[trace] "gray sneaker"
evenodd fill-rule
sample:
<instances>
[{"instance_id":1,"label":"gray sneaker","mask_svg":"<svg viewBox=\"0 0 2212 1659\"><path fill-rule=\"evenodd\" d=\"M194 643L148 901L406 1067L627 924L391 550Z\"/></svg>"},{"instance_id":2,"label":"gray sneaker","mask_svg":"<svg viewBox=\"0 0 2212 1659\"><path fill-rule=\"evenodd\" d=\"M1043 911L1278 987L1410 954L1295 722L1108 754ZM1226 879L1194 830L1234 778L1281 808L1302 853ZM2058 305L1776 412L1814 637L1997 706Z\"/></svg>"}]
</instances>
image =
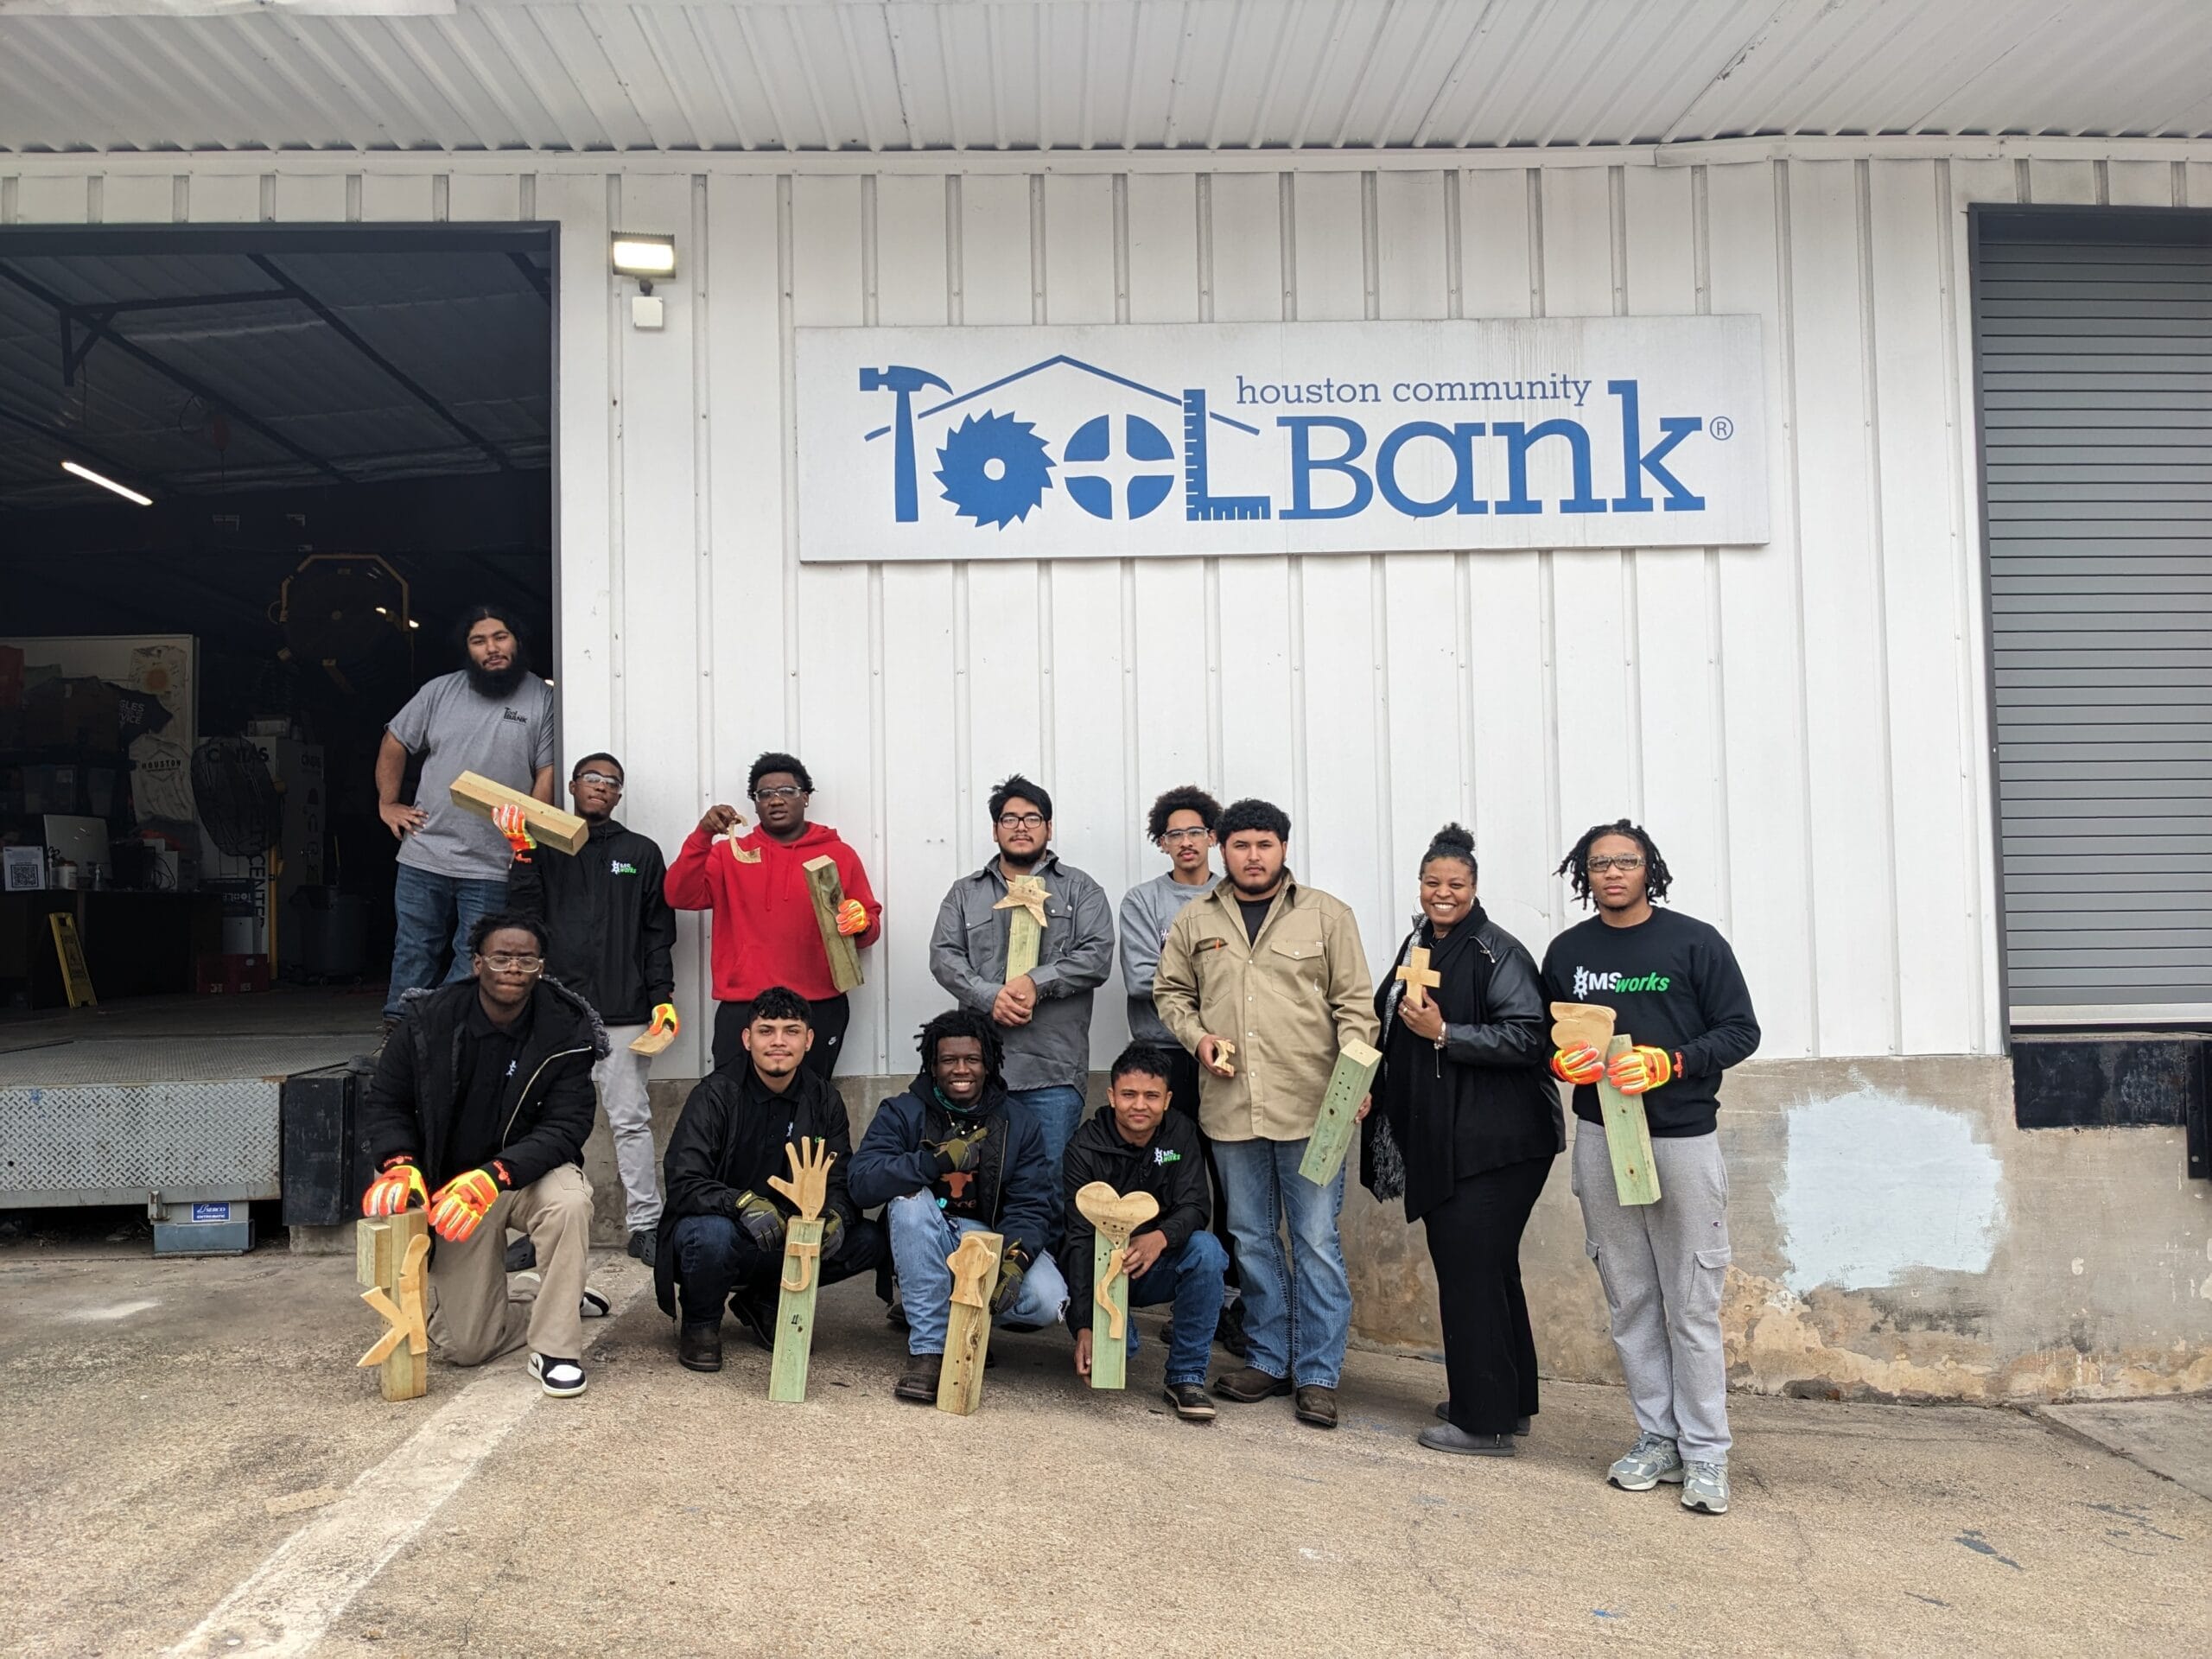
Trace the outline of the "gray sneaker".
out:
<instances>
[{"instance_id":1,"label":"gray sneaker","mask_svg":"<svg viewBox=\"0 0 2212 1659\"><path fill-rule=\"evenodd\" d=\"M1629 1452L1611 1465L1607 1478L1615 1487L1630 1491L1644 1491L1661 1483L1680 1484L1684 1480L1684 1466L1673 1440L1643 1432Z\"/></svg>"},{"instance_id":2,"label":"gray sneaker","mask_svg":"<svg viewBox=\"0 0 2212 1659\"><path fill-rule=\"evenodd\" d=\"M1683 1509L1717 1516L1726 1513L1729 1508L1729 1488L1726 1462L1693 1460L1683 1464L1678 1478L1683 1483L1681 1500Z\"/></svg>"}]
</instances>

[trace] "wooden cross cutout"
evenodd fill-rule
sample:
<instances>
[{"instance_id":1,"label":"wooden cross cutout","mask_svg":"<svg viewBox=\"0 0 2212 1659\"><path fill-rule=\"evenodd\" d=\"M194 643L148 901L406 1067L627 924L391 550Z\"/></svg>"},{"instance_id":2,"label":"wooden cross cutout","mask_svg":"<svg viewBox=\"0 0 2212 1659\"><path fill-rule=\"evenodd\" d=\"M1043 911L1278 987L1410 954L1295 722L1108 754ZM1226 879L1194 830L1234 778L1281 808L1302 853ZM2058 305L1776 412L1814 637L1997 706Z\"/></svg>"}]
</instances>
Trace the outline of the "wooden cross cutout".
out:
<instances>
[{"instance_id":1,"label":"wooden cross cutout","mask_svg":"<svg viewBox=\"0 0 2212 1659\"><path fill-rule=\"evenodd\" d=\"M1430 969L1431 953L1427 949L1417 946L1410 949L1407 963L1396 969L1395 977L1406 984L1404 1001L1409 1006L1421 1008L1427 1005L1427 988L1440 987L1440 976Z\"/></svg>"},{"instance_id":2,"label":"wooden cross cutout","mask_svg":"<svg viewBox=\"0 0 2212 1659\"><path fill-rule=\"evenodd\" d=\"M1126 1271L1127 1248L1134 1230L1159 1214L1158 1199L1151 1193L1137 1192L1124 1196L1105 1182L1091 1182L1078 1189L1073 1198L1077 1211L1094 1225L1094 1279L1090 1386L1095 1389L1117 1389L1125 1387L1128 1285Z\"/></svg>"}]
</instances>

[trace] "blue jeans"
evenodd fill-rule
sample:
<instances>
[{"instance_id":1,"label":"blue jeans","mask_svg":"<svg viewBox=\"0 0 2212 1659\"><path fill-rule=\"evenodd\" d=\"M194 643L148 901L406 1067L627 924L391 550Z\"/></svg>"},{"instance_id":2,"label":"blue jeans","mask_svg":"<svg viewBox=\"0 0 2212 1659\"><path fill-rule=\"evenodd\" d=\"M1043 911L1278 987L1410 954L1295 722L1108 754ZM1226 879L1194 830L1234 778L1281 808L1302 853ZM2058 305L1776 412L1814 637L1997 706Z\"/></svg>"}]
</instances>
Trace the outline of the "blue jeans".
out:
<instances>
[{"instance_id":1,"label":"blue jeans","mask_svg":"<svg viewBox=\"0 0 2212 1659\"><path fill-rule=\"evenodd\" d=\"M781 1249L764 1252L738 1224L726 1216L684 1216L673 1224L672 1245L681 1319L686 1323L720 1323L724 1306L734 1291L749 1291L765 1296L772 1294L784 1270L785 1256ZM882 1254L880 1228L873 1220L863 1220L831 1257L820 1261L818 1283L824 1286L874 1270Z\"/></svg>"},{"instance_id":2,"label":"blue jeans","mask_svg":"<svg viewBox=\"0 0 2212 1659\"><path fill-rule=\"evenodd\" d=\"M1082 1120L1085 1097L1082 1090L1070 1085L1053 1085L1037 1089L1008 1091L1008 1099L1017 1109L1026 1110L1035 1118L1042 1133L1051 1168L1051 1219L1047 1241L1049 1248L1058 1248L1064 1236L1065 1196L1063 1191L1062 1169L1065 1149Z\"/></svg>"},{"instance_id":3,"label":"blue jeans","mask_svg":"<svg viewBox=\"0 0 2212 1659\"><path fill-rule=\"evenodd\" d=\"M1132 1277L1128 1283L1131 1306L1173 1303L1171 1342L1165 1381L1168 1385L1205 1383L1214 1336L1223 1305L1229 1255L1215 1235L1203 1230L1194 1233L1179 1250L1163 1255L1141 1277ZM1127 1326L1127 1352L1133 1357L1139 1347L1137 1329L1133 1322Z\"/></svg>"},{"instance_id":4,"label":"blue jeans","mask_svg":"<svg viewBox=\"0 0 2212 1659\"><path fill-rule=\"evenodd\" d=\"M385 1017L397 1017L405 992L468 978L473 971L467 942L468 933L479 918L504 908L507 890L505 880L443 877L402 863L397 867L394 898L396 934ZM442 951L450 949L450 963L442 980L436 976Z\"/></svg>"},{"instance_id":5,"label":"blue jeans","mask_svg":"<svg viewBox=\"0 0 2212 1659\"><path fill-rule=\"evenodd\" d=\"M947 1261L964 1232L992 1230L980 1221L947 1218L929 1190L887 1203L883 1213L908 1325L910 1354L941 1354L945 1348L951 1274ZM1009 1328L1036 1329L1058 1322L1065 1314L1069 1293L1060 1271L1049 1254L1040 1254L1026 1271L1014 1302L996 1321Z\"/></svg>"},{"instance_id":6,"label":"blue jeans","mask_svg":"<svg viewBox=\"0 0 2212 1659\"><path fill-rule=\"evenodd\" d=\"M1306 1141L1215 1141L1212 1148L1225 1193L1242 1281L1242 1302L1251 1367L1274 1377L1290 1377L1296 1386L1337 1386L1350 1333L1352 1300L1337 1223L1345 1185L1342 1168L1328 1187L1316 1186L1297 1173ZM1287 1255L1277 1225L1287 1222Z\"/></svg>"}]
</instances>

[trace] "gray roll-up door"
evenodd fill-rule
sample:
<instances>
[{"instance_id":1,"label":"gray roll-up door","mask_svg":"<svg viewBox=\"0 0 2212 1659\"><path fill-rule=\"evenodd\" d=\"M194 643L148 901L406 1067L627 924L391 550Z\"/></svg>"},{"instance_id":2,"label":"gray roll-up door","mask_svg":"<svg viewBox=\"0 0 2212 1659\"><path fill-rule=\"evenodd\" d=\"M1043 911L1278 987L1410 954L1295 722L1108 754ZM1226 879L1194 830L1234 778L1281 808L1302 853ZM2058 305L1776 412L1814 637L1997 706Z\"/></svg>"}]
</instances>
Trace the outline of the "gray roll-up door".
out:
<instances>
[{"instance_id":1,"label":"gray roll-up door","mask_svg":"<svg viewBox=\"0 0 2212 1659\"><path fill-rule=\"evenodd\" d=\"M2015 1026L2212 1018L2212 214L2190 211L1988 210L1975 214L1975 306L1988 538L1992 668L2008 1005Z\"/></svg>"}]
</instances>

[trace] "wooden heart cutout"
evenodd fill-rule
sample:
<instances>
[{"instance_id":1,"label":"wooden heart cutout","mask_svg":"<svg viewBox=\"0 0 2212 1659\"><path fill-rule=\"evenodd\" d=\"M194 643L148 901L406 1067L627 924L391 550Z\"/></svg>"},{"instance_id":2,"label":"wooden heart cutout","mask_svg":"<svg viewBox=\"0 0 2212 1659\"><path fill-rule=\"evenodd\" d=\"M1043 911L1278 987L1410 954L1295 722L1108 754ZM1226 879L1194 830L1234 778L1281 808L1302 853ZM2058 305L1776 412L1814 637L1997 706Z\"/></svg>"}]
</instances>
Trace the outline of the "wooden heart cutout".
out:
<instances>
[{"instance_id":1,"label":"wooden heart cutout","mask_svg":"<svg viewBox=\"0 0 2212 1659\"><path fill-rule=\"evenodd\" d=\"M1104 1182L1092 1182L1078 1189L1074 1198L1077 1208L1099 1232L1118 1245L1126 1245L1133 1230L1159 1215L1159 1201L1151 1194L1139 1192L1125 1197Z\"/></svg>"},{"instance_id":2,"label":"wooden heart cutout","mask_svg":"<svg viewBox=\"0 0 2212 1659\"><path fill-rule=\"evenodd\" d=\"M1549 1008L1553 1017L1552 1037L1555 1048L1562 1050L1585 1044L1603 1056L1614 1033L1615 1010L1600 1006L1570 1002L1552 1002Z\"/></svg>"}]
</instances>

